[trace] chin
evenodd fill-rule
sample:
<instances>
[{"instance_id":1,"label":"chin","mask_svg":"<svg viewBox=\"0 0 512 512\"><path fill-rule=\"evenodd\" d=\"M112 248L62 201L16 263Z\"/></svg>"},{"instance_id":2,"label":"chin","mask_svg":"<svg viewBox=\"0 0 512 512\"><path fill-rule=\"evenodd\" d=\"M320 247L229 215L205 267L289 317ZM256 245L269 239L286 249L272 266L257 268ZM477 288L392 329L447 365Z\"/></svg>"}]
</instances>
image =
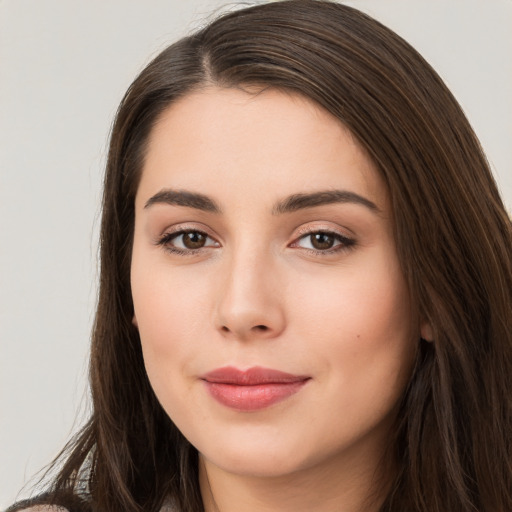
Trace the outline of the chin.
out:
<instances>
[{"instance_id":1,"label":"chin","mask_svg":"<svg viewBox=\"0 0 512 512\"><path fill-rule=\"evenodd\" d=\"M264 478L274 478L285 477L308 467L307 458L302 460L295 457L292 458L289 453L276 454L274 450L266 450L265 447L259 447L253 450L245 450L234 453L223 453L222 456L214 456L210 458L205 455L201 454L207 461L225 472L245 477Z\"/></svg>"}]
</instances>

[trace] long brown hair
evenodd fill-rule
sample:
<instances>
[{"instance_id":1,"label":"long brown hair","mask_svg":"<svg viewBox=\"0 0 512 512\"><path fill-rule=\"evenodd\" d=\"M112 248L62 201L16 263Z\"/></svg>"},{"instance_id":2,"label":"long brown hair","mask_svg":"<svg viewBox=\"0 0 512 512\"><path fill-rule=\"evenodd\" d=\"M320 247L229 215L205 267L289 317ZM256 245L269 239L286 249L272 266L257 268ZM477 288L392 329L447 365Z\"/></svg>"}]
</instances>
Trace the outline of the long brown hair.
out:
<instances>
[{"instance_id":1,"label":"long brown hair","mask_svg":"<svg viewBox=\"0 0 512 512\"><path fill-rule=\"evenodd\" d=\"M104 186L101 249L100 295L92 339L90 374L93 405L92 418L66 452L67 458L53 485L49 501L73 494L83 484L81 467L88 466L86 482L94 511L157 511L166 496L171 496L183 512L203 510L197 478L197 452L184 438L160 406L146 377L138 333L132 324L133 308L130 286L130 266L134 219L134 199L151 129L162 112L178 98L207 85L226 87L262 86L293 91L311 98L346 125L373 159L389 187L398 255L418 315L433 326L434 343L420 342L414 373L400 405L391 446L399 468L380 512L510 512L512 508L512 228L480 145L461 109L437 74L410 45L384 26L353 8L322 0L284 0L224 14L207 27L167 48L144 69L122 99L113 129Z\"/></svg>"}]
</instances>

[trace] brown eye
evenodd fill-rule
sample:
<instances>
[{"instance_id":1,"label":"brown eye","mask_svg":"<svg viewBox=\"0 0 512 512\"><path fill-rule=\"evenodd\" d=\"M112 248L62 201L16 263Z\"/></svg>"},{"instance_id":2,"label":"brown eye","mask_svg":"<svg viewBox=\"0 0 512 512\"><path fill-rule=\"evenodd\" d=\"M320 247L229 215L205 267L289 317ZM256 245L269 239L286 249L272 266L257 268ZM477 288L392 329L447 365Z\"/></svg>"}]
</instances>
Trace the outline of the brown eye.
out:
<instances>
[{"instance_id":1,"label":"brown eye","mask_svg":"<svg viewBox=\"0 0 512 512\"><path fill-rule=\"evenodd\" d=\"M200 232L194 231L186 232L181 235L182 241L183 246L188 249L198 249L203 247L206 245L207 237L206 235Z\"/></svg>"},{"instance_id":2,"label":"brown eye","mask_svg":"<svg viewBox=\"0 0 512 512\"><path fill-rule=\"evenodd\" d=\"M165 234L157 243L162 246L171 253L175 253L182 254L211 247L219 247L219 243L205 233L197 230L182 230L177 232Z\"/></svg>"},{"instance_id":3,"label":"brown eye","mask_svg":"<svg viewBox=\"0 0 512 512\"><path fill-rule=\"evenodd\" d=\"M327 250L332 248L336 242L336 238L331 234L322 232L314 233L310 235L309 234L310 238L311 244L314 249L321 250Z\"/></svg>"}]
</instances>

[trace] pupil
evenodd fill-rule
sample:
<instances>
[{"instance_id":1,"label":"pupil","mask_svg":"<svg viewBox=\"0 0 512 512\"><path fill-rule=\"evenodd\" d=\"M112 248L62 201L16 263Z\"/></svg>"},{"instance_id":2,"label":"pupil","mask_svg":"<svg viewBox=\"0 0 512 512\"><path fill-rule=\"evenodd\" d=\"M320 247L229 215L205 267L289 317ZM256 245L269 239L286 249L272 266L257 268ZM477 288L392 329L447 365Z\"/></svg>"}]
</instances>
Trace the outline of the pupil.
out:
<instances>
[{"instance_id":1,"label":"pupil","mask_svg":"<svg viewBox=\"0 0 512 512\"><path fill-rule=\"evenodd\" d=\"M196 232L191 232L183 234L183 242L185 246L190 249L195 249L203 247L205 243L206 238L203 234Z\"/></svg>"},{"instance_id":2,"label":"pupil","mask_svg":"<svg viewBox=\"0 0 512 512\"><path fill-rule=\"evenodd\" d=\"M311 236L312 245L317 249L323 250L332 248L334 244L334 236L324 233L317 233Z\"/></svg>"}]
</instances>

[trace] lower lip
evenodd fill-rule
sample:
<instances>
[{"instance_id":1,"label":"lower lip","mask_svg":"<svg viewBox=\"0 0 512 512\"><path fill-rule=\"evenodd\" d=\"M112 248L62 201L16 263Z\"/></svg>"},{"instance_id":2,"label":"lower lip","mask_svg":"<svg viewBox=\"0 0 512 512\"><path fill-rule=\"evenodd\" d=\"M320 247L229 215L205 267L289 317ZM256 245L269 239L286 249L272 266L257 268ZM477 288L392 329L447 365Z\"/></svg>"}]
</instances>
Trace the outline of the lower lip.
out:
<instances>
[{"instance_id":1,"label":"lower lip","mask_svg":"<svg viewBox=\"0 0 512 512\"><path fill-rule=\"evenodd\" d=\"M230 408L242 411L254 411L263 409L282 401L297 393L305 384L307 380L282 383L268 383L252 385L237 385L220 383L216 383L205 381L208 390L212 397L222 404Z\"/></svg>"}]
</instances>

